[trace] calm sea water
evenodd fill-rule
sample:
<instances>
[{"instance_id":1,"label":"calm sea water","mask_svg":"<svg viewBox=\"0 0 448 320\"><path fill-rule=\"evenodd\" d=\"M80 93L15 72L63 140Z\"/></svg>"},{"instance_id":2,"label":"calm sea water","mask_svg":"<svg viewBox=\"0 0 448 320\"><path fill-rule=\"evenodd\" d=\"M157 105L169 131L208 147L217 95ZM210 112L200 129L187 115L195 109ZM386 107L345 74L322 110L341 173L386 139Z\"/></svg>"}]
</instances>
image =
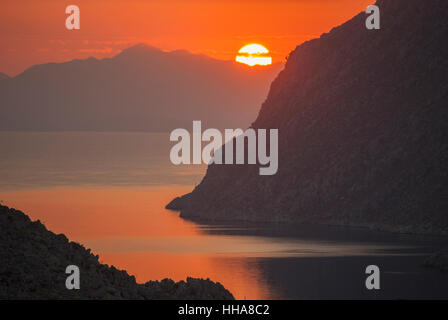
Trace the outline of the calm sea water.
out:
<instances>
[{"instance_id":1,"label":"calm sea water","mask_svg":"<svg viewBox=\"0 0 448 320\"><path fill-rule=\"evenodd\" d=\"M22 210L34 219L40 219L53 232L66 234L70 239L80 242L99 254L102 262L122 268L135 275L139 282L167 278L182 280L188 276L206 278L220 282L239 299L392 298L448 298L448 275L421 266L427 254L447 245L447 238L441 237L399 235L349 228L295 225L231 224L211 225L183 220L175 213L163 208L174 197L191 191L205 173L206 166L173 166L169 160L170 143L168 133L89 133L85 132L43 133L5 132L0 134L0 200L6 205ZM365 287L365 267L371 264L379 265L381 272L381 290L368 292Z\"/></svg>"}]
</instances>

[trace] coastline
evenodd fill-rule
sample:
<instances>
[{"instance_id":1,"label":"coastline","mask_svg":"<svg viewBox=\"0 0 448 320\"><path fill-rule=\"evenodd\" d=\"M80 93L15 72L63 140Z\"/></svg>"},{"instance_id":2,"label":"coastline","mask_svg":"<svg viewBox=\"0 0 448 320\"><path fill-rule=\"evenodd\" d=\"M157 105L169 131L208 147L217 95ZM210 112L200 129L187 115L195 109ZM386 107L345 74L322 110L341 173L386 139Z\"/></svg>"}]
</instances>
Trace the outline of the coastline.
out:
<instances>
[{"instance_id":1,"label":"coastline","mask_svg":"<svg viewBox=\"0 0 448 320\"><path fill-rule=\"evenodd\" d=\"M448 236L448 230L441 225L439 229L435 224L429 227L422 225L415 225L411 224L407 225L400 224L394 225L386 223L382 223L376 222L372 223L359 221L355 221L350 219L341 220L329 218L325 219L321 217L310 218L310 216L302 217L298 215L292 216L280 216L274 215L270 216L268 212L262 212L258 214L245 214L243 209L239 211L232 210L230 215L225 209L219 213L215 211L212 217L205 209L203 213L197 210L189 210L190 193L183 195L175 198L168 203L165 208L179 213L181 218L195 222L199 221L222 222L233 222L237 221L247 223L287 223L310 225L335 226L342 227L361 228L374 231L402 234ZM200 205L195 203L193 207L196 209ZM249 207L247 211L251 211ZM225 218L227 216L230 218Z\"/></svg>"}]
</instances>

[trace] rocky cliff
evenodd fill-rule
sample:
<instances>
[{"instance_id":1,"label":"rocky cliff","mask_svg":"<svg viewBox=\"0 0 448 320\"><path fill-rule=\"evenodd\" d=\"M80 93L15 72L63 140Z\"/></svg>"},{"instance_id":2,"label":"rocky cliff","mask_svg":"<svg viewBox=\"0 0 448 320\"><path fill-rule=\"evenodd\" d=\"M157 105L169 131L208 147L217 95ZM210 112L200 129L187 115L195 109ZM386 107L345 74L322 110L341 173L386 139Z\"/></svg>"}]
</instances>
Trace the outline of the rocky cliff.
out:
<instances>
[{"instance_id":1,"label":"rocky cliff","mask_svg":"<svg viewBox=\"0 0 448 320\"><path fill-rule=\"evenodd\" d=\"M381 30L367 30L365 26L366 14L362 12L349 21L316 39L303 43L290 54L285 68L273 82L269 94L252 126L256 128L279 128L279 170L275 176L258 176L258 166L236 165L209 165L205 178L192 193L172 201L167 207L181 211L181 216L191 218L273 221L294 221L362 226L398 231L448 233L448 186L447 179L448 143L446 125L448 118L448 3L444 0L433 0L429 3L421 0L378 0L381 15Z\"/></svg>"},{"instance_id":2,"label":"rocky cliff","mask_svg":"<svg viewBox=\"0 0 448 320\"><path fill-rule=\"evenodd\" d=\"M144 284L137 284L134 276L128 275L126 271L110 266L99 263L98 257L79 244L70 241L62 234L57 235L49 231L38 221L33 222L22 212L0 205L0 299L170 299L233 299L232 295L221 284L206 280L189 278L185 281L177 282L167 279L160 281L150 281ZM65 286L66 279L69 275L65 274L65 270L68 265L77 265L80 270L80 290L68 290Z\"/></svg>"}]
</instances>

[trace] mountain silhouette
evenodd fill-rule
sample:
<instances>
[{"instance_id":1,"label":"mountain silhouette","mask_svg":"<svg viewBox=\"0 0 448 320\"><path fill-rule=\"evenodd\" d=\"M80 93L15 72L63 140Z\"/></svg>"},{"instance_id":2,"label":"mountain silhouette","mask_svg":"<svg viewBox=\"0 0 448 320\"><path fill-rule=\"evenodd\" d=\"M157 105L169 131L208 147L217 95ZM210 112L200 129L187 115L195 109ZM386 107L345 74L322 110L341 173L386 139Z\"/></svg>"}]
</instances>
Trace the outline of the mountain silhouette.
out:
<instances>
[{"instance_id":1,"label":"mountain silhouette","mask_svg":"<svg viewBox=\"0 0 448 320\"><path fill-rule=\"evenodd\" d=\"M247 127L257 112L258 106L265 98L271 82L282 67L281 63L266 67L257 67L253 68L230 61L223 61L181 50L168 52L143 44L139 44L123 51L114 57L100 60L92 58L61 63L51 63L33 66L14 78L5 77L0 83L0 130L11 130L62 131L75 130L112 131L170 131L175 128L191 128L193 120L202 120L205 126L217 128Z\"/></svg>"},{"instance_id":2,"label":"mountain silhouette","mask_svg":"<svg viewBox=\"0 0 448 320\"><path fill-rule=\"evenodd\" d=\"M10 79L10 77L9 76L5 74L0 72L0 81L3 80Z\"/></svg>"},{"instance_id":3,"label":"mountain silhouette","mask_svg":"<svg viewBox=\"0 0 448 320\"><path fill-rule=\"evenodd\" d=\"M166 208L181 210L181 216L193 219L218 219L304 222L361 226L406 232L448 233L448 184L447 180L448 146L447 126L448 114L448 1L432 0L431 5L421 0L383 0L377 2L381 13L381 30L367 30L365 25L366 16L364 12L319 38L303 43L290 54L284 69L272 83L269 94L252 126L256 128L279 128L279 170L275 176L260 176L256 165L210 165L202 182L189 194L172 201Z\"/></svg>"}]
</instances>

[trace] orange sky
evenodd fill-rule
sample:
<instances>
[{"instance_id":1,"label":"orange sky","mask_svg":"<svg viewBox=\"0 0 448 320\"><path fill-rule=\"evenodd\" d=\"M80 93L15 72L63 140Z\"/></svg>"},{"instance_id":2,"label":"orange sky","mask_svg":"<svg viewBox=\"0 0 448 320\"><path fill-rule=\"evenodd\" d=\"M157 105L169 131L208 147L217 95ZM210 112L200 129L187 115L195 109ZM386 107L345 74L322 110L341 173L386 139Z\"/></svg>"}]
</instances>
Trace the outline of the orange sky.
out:
<instances>
[{"instance_id":1,"label":"orange sky","mask_svg":"<svg viewBox=\"0 0 448 320\"><path fill-rule=\"evenodd\" d=\"M139 42L145 42L165 50L184 49L197 53L203 53L221 59L233 59L237 51L245 44L254 42L262 44L271 51L274 61L283 61L286 55L299 44L308 39L316 37L347 20L376 1L373 0L278 0L274 1L260 0L69 0L0 0L0 71L13 77L33 64L66 61L74 58L101 57L113 56L122 49ZM65 30L65 7L72 4L78 5L81 13L81 29L72 31Z\"/></svg>"}]
</instances>

